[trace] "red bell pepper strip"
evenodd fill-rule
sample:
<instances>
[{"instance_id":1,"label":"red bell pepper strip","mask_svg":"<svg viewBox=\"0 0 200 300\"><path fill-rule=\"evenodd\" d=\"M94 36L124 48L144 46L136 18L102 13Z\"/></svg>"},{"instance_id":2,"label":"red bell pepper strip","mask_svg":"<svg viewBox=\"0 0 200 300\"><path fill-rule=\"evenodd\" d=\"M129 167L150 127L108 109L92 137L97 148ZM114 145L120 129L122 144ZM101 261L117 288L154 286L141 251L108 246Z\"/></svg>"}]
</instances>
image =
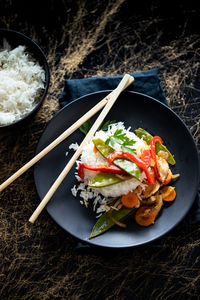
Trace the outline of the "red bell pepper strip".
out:
<instances>
[{"instance_id":1,"label":"red bell pepper strip","mask_svg":"<svg viewBox=\"0 0 200 300\"><path fill-rule=\"evenodd\" d=\"M158 136L154 136L151 140L150 142L151 152L152 158L154 161L154 168L153 166L155 174L155 175L158 180L160 180L159 171L158 173L157 165L157 161L156 152L155 148L156 142L163 144L163 143L162 139Z\"/></svg>"},{"instance_id":2,"label":"red bell pepper strip","mask_svg":"<svg viewBox=\"0 0 200 300\"><path fill-rule=\"evenodd\" d=\"M141 154L140 157L141 160L145 163L147 167L149 167L151 163L151 150L149 149L144 149Z\"/></svg>"},{"instance_id":3,"label":"red bell pepper strip","mask_svg":"<svg viewBox=\"0 0 200 300\"><path fill-rule=\"evenodd\" d=\"M83 163L80 163L78 169L78 176L82 179L84 179L84 169L87 169L93 171L97 171L107 173L112 173L122 175L128 175L126 174L128 173L114 165L110 166L105 164L106 165L87 165Z\"/></svg>"},{"instance_id":4,"label":"red bell pepper strip","mask_svg":"<svg viewBox=\"0 0 200 300\"><path fill-rule=\"evenodd\" d=\"M83 181L84 177L84 169L83 165L85 164L81 163L80 163L78 167L78 175Z\"/></svg>"},{"instance_id":5,"label":"red bell pepper strip","mask_svg":"<svg viewBox=\"0 0 200 300\"><path fill-rule=\"evenodd\" d=\"M141 159L134 155L128 152L118 151L111 153L108 158L108 162L111 164L113 160L115 160L117 158L122 158L127 159L137 164L138 167L145 172L147 179L150 184L154 184L155 182L155 178L153 174L149 172L148 168L145 163Z\"/></svg>"}]
</instances>

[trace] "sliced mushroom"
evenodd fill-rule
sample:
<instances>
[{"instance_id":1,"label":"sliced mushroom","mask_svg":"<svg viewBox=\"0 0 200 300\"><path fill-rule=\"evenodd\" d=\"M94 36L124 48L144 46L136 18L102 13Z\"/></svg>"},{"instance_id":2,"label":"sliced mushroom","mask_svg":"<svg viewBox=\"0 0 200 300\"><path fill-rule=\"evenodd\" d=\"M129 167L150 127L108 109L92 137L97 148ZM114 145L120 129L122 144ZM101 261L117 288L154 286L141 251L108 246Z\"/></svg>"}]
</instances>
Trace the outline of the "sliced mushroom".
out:
<instances>
[{"instance_id":1,"label":"sliced mushroom","mask_svg":"<svg viewBox=\"0 0 200 300\"><path fill-rule=\"evenodd\" d=\"M160 211L162 207L163 203L162 195L158 193L156 195L156 206L155 207L157 214L157 216Z\"/></svg>"},{"instance_id":2,"label":"sliced mushroom","mask_svg":"<svg viewBox=\"0 0 200 300\"><path fill-rule=\"evenodd\" d=\"M170 157L169 156L168 152L166 152L161 150L157 153L158 157L161 157L166 160Z\"/></svg>"},{"instance_id":3,"label":"sliced mushroom","mask_svg":"<svg viewBox=\"0 0 200 300\"><path fill-rule=\"evenodd\" d=\"M155 184L148 184L144 191L143 192L141 196L142 199L148 198L149 197L156 193L159 189L161 185L160 184L157 180Z\"/></svg>"},{"instance_id":4,"label":"sliced mushroom","mask_svg":"<svg viewBox=\"0 0 200 300\"><path fill-rule=\"evenodd\" d=\"M164 158L160 157L157 160L157 167L160 178L160 181L163 182L164 182L167 177L167 176L169 172L169 165L167 161Z\"/></svg>"},{"instance_id":5,"label":"sliced mushroom","mask_svg":"<svg viewBox=\"0 0 200 300\"><path fill-rule=\"evenodd\" d=\"M142 204L147 204L148 205L155 204L156 200L156 196L154 195L150 196L149 198L145 199L142 200Z\"/></svg>"}]
</instances>

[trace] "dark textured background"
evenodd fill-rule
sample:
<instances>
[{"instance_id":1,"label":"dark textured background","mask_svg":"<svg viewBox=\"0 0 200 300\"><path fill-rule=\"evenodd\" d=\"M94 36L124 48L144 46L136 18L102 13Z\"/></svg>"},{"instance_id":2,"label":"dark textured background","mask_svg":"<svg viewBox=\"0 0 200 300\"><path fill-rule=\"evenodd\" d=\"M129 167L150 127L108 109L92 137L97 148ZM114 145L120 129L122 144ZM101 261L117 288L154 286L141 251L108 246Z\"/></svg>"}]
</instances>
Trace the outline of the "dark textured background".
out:
<instances>
[{"instance_id":1,"label":"dark textured background","mask_svg":"<svg viewBox=\"0 0 200 300\"><path fill-rule=\"evenodd\" d=\"M0 27L14 29L24 33L32 38L41 46L47 56L51 71L51 83L48 95L43 105L35 117L25 127L0 132L0 182L4 181L11 174L33 157L36 146L46 124L59 108L58 95L62 92L64 76L68 78L77 78L102 75L114 75L126 72L134 72L156 67L160 68L160 78L169 103L174 110L187 124L200 150L199 130L200 100L199 70L200 66L200 12L197 1L189 1L185 4L173 1L89 0L64 1L59 0L27 1L8 0L0 2ZM0 212L0 299L134 299L200 299L200 252L199 248L200 240L199 223L177 227L165 236L163 247L144 247L120 250L86 249L76 251L77 240L71 236L55 224L45 210L34 225L29 224L28 219L36 207L39 201L34 185L33 170L30 169L1 193Z\"/></svg>"}]
</instances>

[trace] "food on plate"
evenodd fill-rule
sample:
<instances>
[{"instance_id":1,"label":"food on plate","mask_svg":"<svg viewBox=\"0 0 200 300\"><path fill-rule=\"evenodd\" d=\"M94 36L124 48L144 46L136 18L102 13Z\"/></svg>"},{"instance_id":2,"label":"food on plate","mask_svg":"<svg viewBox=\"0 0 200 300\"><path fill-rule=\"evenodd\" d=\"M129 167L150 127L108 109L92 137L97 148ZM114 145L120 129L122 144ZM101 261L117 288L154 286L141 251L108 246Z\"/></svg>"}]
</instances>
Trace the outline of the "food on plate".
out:
<instances>
[{"instance_id":1,"label":"food on plate","mask_svg":"<svg viewBox=\"0 0 200 300\"><path fill-rule=\"evenodd\" d=\"M152 136L141 127L133 132L130 127L126 129L123 122L111 122L106 128L106 130L98 130L90 142L84 147L79 161L77 161L77 167L78 171L76 175L78 182L72 189L72 194L81 198L80 202L87 207L92 206L93 210L97 215L98 220L91 231L90 239L106 231L115 224L121 227L127 227L122 221L127 215L132 213L137 224L141 226L149 226L154 223L165 202L170 202L174 200L176 196L175 188L169 185L173 179L179 177L179 174L173 175L169 165L175 165L175 160L173 156L164 144L162 138L158 136Z\"/></svg>"},{"instance_id":2,"label":"food on plate","mask_svg":"<svg viewBox=\"0 0 200 300\"><path fill-rule=\"evenodd\" d=\"M4 45L0 46L0 125L6 125L10 124L19 120L33 110L37 103L37 98L41 92L44 88L45 76L45 72L42 68L31 56L26 50L25 46L20 45L12 50L10 46L4 39Z\"/></svg>"}]
</instances>

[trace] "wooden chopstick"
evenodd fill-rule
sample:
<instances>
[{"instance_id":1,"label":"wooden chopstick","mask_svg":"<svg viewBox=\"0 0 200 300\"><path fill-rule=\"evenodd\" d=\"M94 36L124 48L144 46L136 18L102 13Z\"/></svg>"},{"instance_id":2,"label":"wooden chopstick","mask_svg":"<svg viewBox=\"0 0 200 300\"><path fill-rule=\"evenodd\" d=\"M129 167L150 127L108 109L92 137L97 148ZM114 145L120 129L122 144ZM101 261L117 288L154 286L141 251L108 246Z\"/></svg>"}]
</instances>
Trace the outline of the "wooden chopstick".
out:
<instances>
[{"instance_id":1,"label":"wooden chopstick","mask_svg":"<svg viewBox=\"0 0 200 300\"><path fill-rule=\"evenodd\" d=\"M76 130L85 122L106 105L111 96L113 92L113 91L110 93L98 103L90 110L65 131L51 143L35 156L28 162L17 171L5 181L0 185L0 192L2 191L15 180L19 177L48 153L55 147L70 135ZM129 84L123 88L125 89L128 85L132 82L126 84Z\"/></svg>"},{"instance_id":2,"label":"wooden chopstick","mask_svg":"<svg viewBox=\"0 0 200 300\"><path fill-rule=\"evenodd\" d=\"M79 147L65 167L51 187L32 215L29 220L33 224L43 209L51 198L70 170L80 155L84 146L89 142L95 133L106 116L115 102L121 92L130 84L134 81L134 78L128 74L126 74L120 82L116 89L112 91L111 95L110 93L110 98L106 105L95 122L82 142Z\"/></svg>"},{"instance_id":3,"label":"wooden chopstick","mask_svg":"<svg viewBox=\"0 0 200 300\"><path fill-rule=\"evenodd\" d=\"M77 121L65 131L57 138L45 148L34 157L4 182L0 185L0 192L4 190L5 188L26 171L43 157L61 142L65 139L77 129L86 121L90 118L97 112L104 107L108 100L108 96L107 96Z\"/></svg>"}]
</instances>

